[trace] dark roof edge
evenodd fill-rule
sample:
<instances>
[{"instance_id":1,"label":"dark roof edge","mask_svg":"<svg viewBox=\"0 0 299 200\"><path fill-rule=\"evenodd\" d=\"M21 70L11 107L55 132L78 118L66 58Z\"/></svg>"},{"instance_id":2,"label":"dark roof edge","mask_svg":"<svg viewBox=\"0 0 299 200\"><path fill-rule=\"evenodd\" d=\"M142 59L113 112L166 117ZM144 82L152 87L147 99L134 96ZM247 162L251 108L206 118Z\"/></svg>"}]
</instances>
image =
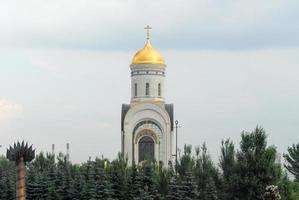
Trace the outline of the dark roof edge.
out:
<instances>
[{"instance_id":1,"label":"dark roof edge","mask_svg":"<svg viewBox=\"0 0 299 200\"><path fill-rule=\"evenodd\" d=\"M171 124L171 131L173 131L174 125L174 108L173 104L165 104L165 108L170 118Z\"/></svg>"},{"instance_id":2,"label":"dark roof edge","mask_svg":"<svg viewBox=\"0 0 299 200\"><path fill-rule=\"evenodd\" d=\"M127 113L130 108L130 104L122 104L121 115L121 131L124 131L124 120Z\"/></svg>"}]
</instances>

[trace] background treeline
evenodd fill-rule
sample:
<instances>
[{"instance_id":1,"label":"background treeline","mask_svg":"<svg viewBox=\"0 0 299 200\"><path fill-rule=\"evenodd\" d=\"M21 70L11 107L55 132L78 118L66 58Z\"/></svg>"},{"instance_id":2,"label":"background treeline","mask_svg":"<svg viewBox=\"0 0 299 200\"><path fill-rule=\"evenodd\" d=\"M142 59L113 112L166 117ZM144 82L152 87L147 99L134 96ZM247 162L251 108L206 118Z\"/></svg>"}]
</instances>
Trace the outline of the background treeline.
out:
<instances>
[{"instance_id":1,"label":"background treeline","mask_svg":"<svg viewBox=\"0 0 299 200\"><path fill-rule=\"evenodd\" d=\"M27 200L75 200L118 199L124 200L133 199L155 199L188 200L192 199L209 200L262 200L267 185L277 185L281 196L283 200L299 200L299 143L290 147L284 156L286 160L286 169L295 176L295 180L289 180L284 167L280 164L279 157L274 146L267 146L266 135L263 129L257 127L252 133L245 132L241 133L241 141L238 150L230 140L222 141L219 161L216 165L209 155L205 144L195 148L186 145L180 153L176 168L177 174L171 165L163 167L154 162L145 162L141 165L128 167L125 159L119 154L117 159L112 161L102 158L97 158L94 162L90 160L79 165L70 163L64 155L40 154L36 156L35 160L28 165L27 174ZM16 172L15 165L2 157L0 161L0 200L15 200L15 192Z\"/></svg>"}]
</instances>

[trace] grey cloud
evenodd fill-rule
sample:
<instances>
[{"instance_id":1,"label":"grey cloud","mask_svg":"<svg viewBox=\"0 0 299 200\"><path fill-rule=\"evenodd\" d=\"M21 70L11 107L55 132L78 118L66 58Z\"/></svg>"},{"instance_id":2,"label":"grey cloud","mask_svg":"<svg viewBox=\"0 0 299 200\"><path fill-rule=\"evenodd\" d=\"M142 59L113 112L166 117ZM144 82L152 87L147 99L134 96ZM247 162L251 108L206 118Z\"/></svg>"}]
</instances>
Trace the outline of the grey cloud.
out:
<instances>
[{"instance_id":1,"label":"grey cloud","mask_svg":"<svg viewBox=\"0 0 299 200\"><path fill-rule=\"evenodd\" d=\"M144 40L143 26L148 23L154 27L152 33L154 42L162 49L246 49L254 49L278 47L297 47L299 43L298 35L299 27L297 20L299 16L297 9L299 5L297 1L261 1L257 0L249 1L197 1L193 0L189 1L162 1L158 2L152 1L137 1L133 0L121 1L114 0L110 1L75 1L65 0L46 2L27 1L22 3L17 1L1 2L0 13L0 26L1 32L0 45L8 47L44 47L119 50L137 49Z\"/></svg>"}]
</instances>

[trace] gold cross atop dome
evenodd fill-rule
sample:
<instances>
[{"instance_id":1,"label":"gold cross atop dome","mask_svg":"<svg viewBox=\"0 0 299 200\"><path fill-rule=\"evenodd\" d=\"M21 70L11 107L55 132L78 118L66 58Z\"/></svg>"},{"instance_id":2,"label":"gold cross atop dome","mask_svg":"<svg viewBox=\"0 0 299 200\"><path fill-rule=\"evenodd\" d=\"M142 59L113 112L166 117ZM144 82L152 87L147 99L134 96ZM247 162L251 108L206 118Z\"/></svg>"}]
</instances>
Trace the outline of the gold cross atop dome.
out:
<instances>
[{"instance_id":1,"label":"gold cross atop dome","mask_svg":"<svg viewBox=\"0 0 299 200\"><path fill-rule=\"evenodd\" d=\"M147 31L147 40L145 46L135 54L132 60L132 64L160 64L165 65L165 62L163 56L156 50L152 47L149 38L150 40L150 34L149 31L153 28L148 25L147 26L143 28Z\"/></svg>"},{"instance_id":2,"label":"gold cross atop dome","mask_svg":"<svg viewBox=\"0 0 299 200\"><path fill-rule=\"evenodd\" d=\"M143 28L146 29L147 33L147 40L151 39L150 38L150 29L152 29L152 26L151 28L148 24L146 27Z\"/></svg>"}]
</instances>

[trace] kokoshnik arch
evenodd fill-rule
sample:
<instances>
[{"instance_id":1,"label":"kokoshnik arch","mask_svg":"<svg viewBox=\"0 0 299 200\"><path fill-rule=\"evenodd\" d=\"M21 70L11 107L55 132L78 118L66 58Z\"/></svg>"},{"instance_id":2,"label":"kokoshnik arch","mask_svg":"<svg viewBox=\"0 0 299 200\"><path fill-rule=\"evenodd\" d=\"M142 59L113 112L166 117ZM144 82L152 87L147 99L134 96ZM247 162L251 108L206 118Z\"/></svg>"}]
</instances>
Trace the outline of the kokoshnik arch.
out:
<instances>
[{"instance_id":1,"label":"kokoshnik arch","mask_svg":"<svg viewBox=\"0 0 299 200\"><path fill-rule=\"evenodd\" d=\"M163 56L151 46L149 35L150 26L147 26L147 40L145 46L135 54L130 65L131 73L131 104L122 104L121 123L122 153L128 160L130 166L133 162L137 164L145 160L151 159L160 162L166 167L172 159L173 122L173 104L166 104L164 95L165 91L164 82L166 65Z\"/></svg>"}]
</instances>

